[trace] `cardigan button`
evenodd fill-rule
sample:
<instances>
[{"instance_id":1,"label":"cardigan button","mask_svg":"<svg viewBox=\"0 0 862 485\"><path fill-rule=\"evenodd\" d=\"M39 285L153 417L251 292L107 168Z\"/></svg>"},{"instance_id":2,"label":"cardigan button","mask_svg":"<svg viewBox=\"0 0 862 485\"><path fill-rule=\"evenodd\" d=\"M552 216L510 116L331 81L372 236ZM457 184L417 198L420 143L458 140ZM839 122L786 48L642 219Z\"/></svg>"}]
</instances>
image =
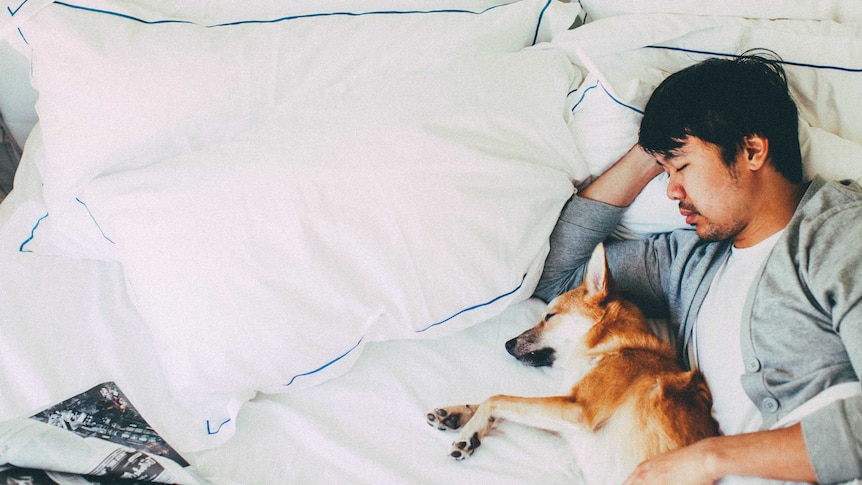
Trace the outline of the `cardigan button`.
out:
<instances>
[{"instance_id":1,"label":"cardigan button","mask_svg":"<svg viewBox=\"0 0 862 485\"><path fill-rule=\"evenodd\" d=\"M779 404L776 399L770 397L763 399L762 404L762 408L765 412L770 413L774 413L778 410Z\"/></svg>"},{"instance_id":2,"label":"cardigan button","mask_svg":"<svg viewBox=\"0 0 862 485\"><path fill-rule=\"evenodd\" d=\"M749 373L753 373L757 372L761 370L761 363L759 359L752 357L746 361L746 369Z\"/></svg>"}]
</instances>

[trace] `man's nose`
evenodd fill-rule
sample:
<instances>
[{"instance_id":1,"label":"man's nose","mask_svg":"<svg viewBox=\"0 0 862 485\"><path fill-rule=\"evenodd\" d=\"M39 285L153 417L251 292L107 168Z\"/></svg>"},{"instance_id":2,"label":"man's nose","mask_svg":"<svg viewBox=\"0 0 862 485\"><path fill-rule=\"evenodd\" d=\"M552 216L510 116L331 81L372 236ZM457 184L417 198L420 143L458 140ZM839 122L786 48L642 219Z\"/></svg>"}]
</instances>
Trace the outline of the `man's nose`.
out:
<instances>
[{"instance_id":1,"label":"man's nose","mask_svg":"<svg viewBox=\"0 0 862 485\"><path fill-rule=\"evenodd\" d=\"M667 188L666 193L667 197L672 200L683 200L685 197L685 192L681 184L677 181L673 175L671 175L668 180Z\"/></svg>"}]
</instances>

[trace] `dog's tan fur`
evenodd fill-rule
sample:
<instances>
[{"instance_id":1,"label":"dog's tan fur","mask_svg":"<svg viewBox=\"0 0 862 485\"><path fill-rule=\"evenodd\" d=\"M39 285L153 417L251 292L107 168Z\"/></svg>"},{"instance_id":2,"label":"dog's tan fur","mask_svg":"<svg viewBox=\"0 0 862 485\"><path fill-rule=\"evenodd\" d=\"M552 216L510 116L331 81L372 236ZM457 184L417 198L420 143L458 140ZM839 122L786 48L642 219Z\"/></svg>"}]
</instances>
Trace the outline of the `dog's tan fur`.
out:
<instances>
[{"instance_id":1,"label":"dog's tan fur","mask_svg":"<svg viewBox=\"0 0 862 485\"><path fill-rule=\"evenodd\" d=\"M427 415L428 423L441 429L462 429L449 454L458 460L471 455L494 423L502 418L564 434L572 443L573 452L588 483L621 483L637 464L654 456L716 434L716 425L710 415L711 397L702 375L694 371L683 371L677 362L674 346L657 337L651 330L641 311L618 293L608 269L603 245L594 250L583 285L552 300L541 322L506 344L511 355L531 365L557 365L566 369L568 395L532 398L495 395L479 405L463 405L436 409Z\"/></svg>"}]
</instances>

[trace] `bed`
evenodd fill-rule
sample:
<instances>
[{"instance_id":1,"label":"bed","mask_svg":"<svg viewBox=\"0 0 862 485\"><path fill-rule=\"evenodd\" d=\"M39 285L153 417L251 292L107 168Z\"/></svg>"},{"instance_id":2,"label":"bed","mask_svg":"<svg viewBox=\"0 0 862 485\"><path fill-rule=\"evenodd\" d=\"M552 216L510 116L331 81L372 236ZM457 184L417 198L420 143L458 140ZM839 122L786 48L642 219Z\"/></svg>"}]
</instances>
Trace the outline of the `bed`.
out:
<instances>
[{"instance_id":1,"label":"bed","mask_svg":"<svg viewBox=\"0 0 862 485\"><path fill-rule=\"evenodd\" d=\"M499 428L469 462L456 462L446 455L451 436L426 426L424 414L435 406L481 400L492 394L546 395L557 391L554 369L527 368L507 355L502 343L538 321L545 304L532 297L557 215L572 191L606 170L635 140L641 111L654 87L669 73L708 57L766 48L782 56L797 103L807 177L862 180L862 7L852 2L740 1L376 0L312 0L231 2L84 0L9 0L2 2L0 114L22 153L11 192L0 205L0 423L28 416L103 382L114 381L157 432L188 461L196 481L220 484L344 483L578 483L579 472L560 436L515 425ZM630 238L683 226L658 177L628 210L616 235ZM0 462L18 465L9 446L0 442Z\"/></svg>"}]
</instances>

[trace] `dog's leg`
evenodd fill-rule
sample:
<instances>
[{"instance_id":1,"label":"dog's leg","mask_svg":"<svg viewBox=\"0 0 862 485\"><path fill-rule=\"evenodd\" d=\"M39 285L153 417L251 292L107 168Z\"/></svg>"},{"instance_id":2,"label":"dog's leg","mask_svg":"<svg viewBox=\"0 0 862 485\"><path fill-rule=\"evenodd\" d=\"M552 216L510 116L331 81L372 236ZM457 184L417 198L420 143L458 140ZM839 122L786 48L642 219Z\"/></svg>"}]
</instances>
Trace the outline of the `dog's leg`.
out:
<instances>
[{"instance_id":1,"label":"dog's leg","mask_svg":"<svg viewBox=\"0 0 862 485\"><path fill-rule=\"evenodd\" d=\"M450 455L459 461L469 457L479 445L496 420L503 419L552 431L562 431L577 426L583 419L582 407L568 397L551 397L529 398L498 395L488 399L476 408L469 421L460 423L463 427L458 438L453 442Z\"/></svg>"},{"instance_id":2,"label":"dog's leg","mask_svg":"<svg viewBox=\"0 0 862 485\"><path fill-rule=\"evenodd\" d=\"M479 405L474 405L468 404L464 405L451 406L443 408L437 408L433 411L428 413L426 417L428 424L442 430L456 430L470 420Z\"/></svg>"}]
</instances>

